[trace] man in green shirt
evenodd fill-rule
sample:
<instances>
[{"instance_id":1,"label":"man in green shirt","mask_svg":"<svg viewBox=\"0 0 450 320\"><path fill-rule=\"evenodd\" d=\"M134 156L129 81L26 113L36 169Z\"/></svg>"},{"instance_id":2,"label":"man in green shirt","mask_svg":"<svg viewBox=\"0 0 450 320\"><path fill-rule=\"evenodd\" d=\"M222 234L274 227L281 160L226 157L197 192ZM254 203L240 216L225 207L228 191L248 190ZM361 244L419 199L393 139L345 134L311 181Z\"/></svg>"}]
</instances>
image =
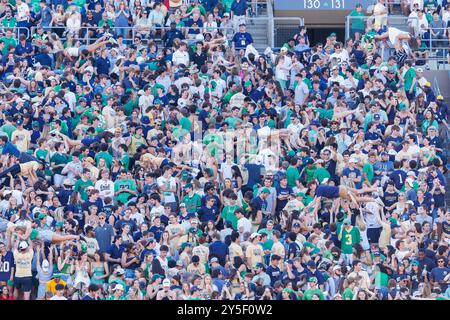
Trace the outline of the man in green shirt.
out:
<instances>
[{"instance_id":1,"label":"man in green shirt","mask_svg":"<svg viewBox=\"0 0 450 320\"><path fill-rule=\"evenodd\" d=\"M331 176L329 172L323 167L323 165L325 161L321 159L319 159L315 162L316 168L315 172L314 170L313 178L317 179L320 182L318 183L322 183L324 179L329 179Z\"/></svg>"},{"instance_id":2,"label":"man in green shirt","mask_svg":"<svg viewBox=\"0 0 450 320\"><path fill-rule=\"evenodd\" d=\"M12 14L11 9L8 7L6 7L5 11L5 15L3 19L1 21L2 26L5 28L15 28L17 23L16 19Z\"/></svg>"},{"instance_id":3,"label":"man in green shirt","mask_svg":"<svg viewBox=\"0 0 450 320\"><path fill-rule=\"evenodd\" d=\"M100 152L96 154L95 159L97 167L99 163L99 161L102 157L105 161L106 165L108 168L109 169L112 167L113 161L112 155L108 153L108 145L106 144L102 144L100 147Z\"/></svg>"},{"instance_id":4,"label":"man in green shirt","mask_svg":"<svg viewBox=\"0 0 450 320\"><path fill-rule=\"evenodd\" d=\"M238 116L239 114L239 108L237 107L233 107L231 113L231 115L225 119L225 122L234 129L236 129L238 124L242 123L242 119Z\"/></svg>"},{"instance_id":5,"label":"man in green shirt","mask_svg":"<svg viewBox=\"0 0 450 320\"><path fill-rule=\"evenodd\" d=\"M298 170L299 159L295 157L293 157L290 162L292 164L287 168L286 173L286 175L289 187L293 188L297 186L299 186L300 182L299 180L300 178L300 174Z\"/></svg>"},{"instance_id":6,"label":"man in green shirt","mask_svg":"<svg viewBox=\"0 0 450 320\"><path fill-rule=\"evenodd\" d=\"M133 196L137 195L137 189L135 181L127 178L127 172L123 169L120 174L120 179L115 181L114 185L115 197L117 201L119 201L124 204L127 203L130 197Z\"/></svg>"},{"instance_id":7,"label":"man in green shirt","mask_svg":"<svg viewBox=\"0 0 450 320\"><path fill-rule=\"evenodd\" d=\"M4 37L0 38L1 41L3 41L4 45L2 52L3 55L6 55L8 52L8 47L11 46L15 48L17 46L17 42L14 38L13 36L12 29L6 29L6 32Z\"/></svg>"},{"instance_id":8,"label":"man in green shirt","mask_svg":"<svg viewBox=\"0 0 450 320\"><path fill-rule=\"evenodd\" d=\"M237 200L237 195L233 193L230 197L230 203L223 208L221 214L221 218L223 219L223 223L225 226L225 221L230 221L234 230L237 230L237 223L238 219L234 213L236 209L240 207L236 204Z\"/></svg>"},{"instance_id":9,"label":"man in green shirt","mask_svg":"<svg viewBox=\"0 0 450 320\"><path fill-rule=\"evenodd\" d=\"M343 222L343 226L339 233L338 240L341 241L341 248L342 252L348 263L351 263L353 251L353 245L359 243L361 240L360 232L359 229L351 225L350 219L345 219Z\"/></svg>"},{"instance_id":10,"label":"man in green shirt","mask_svg":"<svg viewBox=\"0 0 450 320\"><path fill-rule=\"evenodd\" d=\"M183 197L182 202L186 204L187 212L190 213L196 213L201 206L201 199L199 195L193 191L193 187L192 183L188 183L183 186L183 188L187 194Z\"/></svg>"},{"instance_id":11,"label":"man in green shirt","mask_svg":"<svg viewBox=\"0 0 450 320\"><path fill-rule=\"evenodd\" d=\"M416 91L417 86L416 85L417 80L416 75L414 68L412 68L412 61L410 60L406 60L404 64L404 70L406 70L404 77L404 86L405 92L409 100L410 100L414 99Z\"/></svg>"},{"instance_id":12,"label":"man in green shirt","mask_svg":"<svg viewBox=\"0 0 450 320\"><path fill-rule=\"evenodd\" d=\"M81 178L77 180L74 186L74 191L80 192L80 196L83 201L87 201L88 199L87 189L88 187L92 187L94 186L93 182L89 179L90 174L90 170L86 168L84 168L81 174Z\"/></svg>"},{"instance_id":13,"label":"man in green shirt","mask_svg":"<svg viewBox=\"0 0 450 320\"><path fill-rule=\"evenodd\" d=\"M304 294L303 295L303 300L316 300L318 296L319 300L325 300L324 294L323 293L318 287L318 279L315 277L310 277L308 280L309 289L305 290ZM316 298L313 297L316 296Z\"/></svg>"},{"instance_id":14,"label":"man in green shirt","mask_svg":"<svg viewBox=\"0 0 450 320\"><path fill-rule=\"evenodd\" d=\"M368 162L365 163L363 167L363 171L362 173L364 181L370 186L372 185L374 176L374 170L373 165L376 161L376 153L372 152L371 151L368 155Z\"/></svg>"},{"instance_id":15,"label":"man in green shirt","mask_svg":"<svg viewBox=\"0 0 450 320\"><path fill-rule=\"evenodd\" d=\"M8 136L8 140L11 141L12 134L16 129L16 128L13 124L13 119L11 116L7 116L6 118L5 116L5 123L4 125L0 127L0 131L4 133Z\"/></svg>"},{"instance_id":16,"label":"man in green shirt","mask_svg":"<svg viewBox=\"0 0 450 320\"><path fill-rule=\"evenodd\" d=\"M350 21L351 25L351 29L352 33L354 33L355 37L355 41L358 41L363 33L365 29L364 20L362 17L364 17L364 13L362 10L362 5L358 3L356 6L355 10L352 11L348 16L352 17Z\"/></svg>"}]
</instances>

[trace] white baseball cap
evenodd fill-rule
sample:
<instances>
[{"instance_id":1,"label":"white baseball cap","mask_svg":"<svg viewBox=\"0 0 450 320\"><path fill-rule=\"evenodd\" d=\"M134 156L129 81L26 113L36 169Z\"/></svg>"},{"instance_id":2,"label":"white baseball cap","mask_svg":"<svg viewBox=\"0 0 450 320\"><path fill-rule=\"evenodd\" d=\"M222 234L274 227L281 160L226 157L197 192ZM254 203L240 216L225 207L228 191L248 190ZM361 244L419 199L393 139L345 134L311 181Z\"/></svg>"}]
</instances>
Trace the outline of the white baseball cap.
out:
<instances>
[{"instance_id":1,"label":"white baseball cap","mask_svg":"<svg viewBox=\"0 0 450 320\"><path fill-rule=\"evenodd\" d=\"M120 290L124 291L124 288L122 284L116 284L113 290L113 291Z\"/></svg>"},{"instance_id":2,"label":"white baseball cap","mask_svg":"<svg viewBox=\"0 0 450 320\"><path fill-rule=\"evenodd\" d=\"M164 279L162 283L163 287L170 287L171 283L169 279Z\"/></svg>"},{"instance_id":3,"label":"white baseball cap","mask_svg":"<svg viewBox=\"0 0 450 320\"><path fill-rule=\"evenodd\" d=\"M41 265L43 271L46 272L48 272L49 268L49 264L50 265L48 260L46 258L44 261L43 259L42 265L42 267Z\"/></svg>"},{"instance_id":4,"label":"white baseball cap","mask_svg":"<svg viewBox=\"0 0 450 320\"><path fill-rule=\"evenodd\" d=\"M28 242L26 241L21 241L19 244L18 248L21 250L24 250L28 248L29 246Z\"/></svg>"}]
</instances>

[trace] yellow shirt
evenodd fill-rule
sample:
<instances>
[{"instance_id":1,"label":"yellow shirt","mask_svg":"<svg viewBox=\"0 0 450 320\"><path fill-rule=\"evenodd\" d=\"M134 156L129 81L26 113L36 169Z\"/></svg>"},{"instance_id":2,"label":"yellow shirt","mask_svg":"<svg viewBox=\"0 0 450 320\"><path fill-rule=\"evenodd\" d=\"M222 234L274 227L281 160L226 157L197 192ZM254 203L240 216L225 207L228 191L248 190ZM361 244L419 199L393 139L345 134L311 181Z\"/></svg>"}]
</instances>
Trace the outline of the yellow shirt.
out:
<instances>
[{"instance_id":1,"label":"yellow shirt","mask_svg":"<svg viewBox=\"0 0 450 320\"><path fill-rule=\"evenodd\" d=\"M251 243L252 244L249 244L246 250L246 254L247 260L251 259L251 268L255 268L257 263L263 263L263 249L261 245L257 244L255 245Z\"/></svg>"},{"instance_id":2,"label":"yellow shirt","mask_svg":"<svg viewBox=\"0 0 450 320\"><path fill-rule=\"evenodd\" d=\"M209 252L209 248L203 245L201 245L194 247L192 250L192 255L196 255L199 257L201 265L207 262L208 260Z\"/></svg>"},{"instance_id":3,"label":"yellow shirt","mask_svg":"<svg viewBox=\"0 0 450 320\"><path fill-rule=\"evenodd\" d=\"M27 253L23 253L19 252L16 248L13 253L16 267L15 272L15 277L22 278L26 277L30 277L32 276L32 272L31 270L32 266L32 262L34 254L34 251L30 248Z\"/></svg>"},{"instance_id":4,"label":"yellow shirt","mask_svg":"<svg viewBox=\"0 0 450 320\"><path fill-rule=\"evenodd\" d=\"M179 241L181 237L182 236L178 236L172 237L182 231L182 234L186 233L185 232L184 228L181 224L173 225L175 224L171 224L167 226L166 229L169 233L170 239L171 237L170 242L173 246L175 248L179 247L178 246Z\"/></svg>"},{"instance_id":5,"label":"yellow shirt","mask_svg":"<svg viewBox=\"0 0 450 320\"><path fill-rule=\"evenodd\" d=\"M56 294L56 290L55 288L57 284L61 284L65 286L66 286L66 282L60 279L58 282L54 282L56 281L53 279L47 282L46 292L47 291L49 291L53 293L51 294Z\"/></svg>"},{"instance_id":6,"label":"yellow shirt","mask_svg":"<svg viewBox=\"0 0 450 320\"><path fill-rule=\"evenodd\" d=\"M21 171L20 174L26 176L28 176L31 172L35 172L34 173L38 170L39 166L39 163L36 161L32 161L28 162L20 164Z\"/></svg>"},{"instance_id":7,"label":"yellow shirt","mask_svg":"<svg viewBox=\"0 0 450 320\"><path fill-rule=\"evenodd\" d=\"M243 252L242 247L238 245L235 243L231 243L229 247L229 257L231 262L233 263L234 261L234 257L239 256L243 257Z\"/></svg>"}]
</instances>

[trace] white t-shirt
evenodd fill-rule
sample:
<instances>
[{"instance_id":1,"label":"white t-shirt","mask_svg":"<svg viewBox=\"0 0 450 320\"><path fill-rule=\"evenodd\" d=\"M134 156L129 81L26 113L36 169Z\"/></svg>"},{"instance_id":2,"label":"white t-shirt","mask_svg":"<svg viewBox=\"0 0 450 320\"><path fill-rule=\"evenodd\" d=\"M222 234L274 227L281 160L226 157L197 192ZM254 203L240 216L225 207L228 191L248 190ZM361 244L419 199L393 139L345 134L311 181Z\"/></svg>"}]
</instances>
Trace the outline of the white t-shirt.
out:
<instances>
[{"instance_id":1,"label":"white t-shirt","mask_svg":"<svg viewBox=\"0 0 450 320\"><path fill-rule=\"evenodd\" d=\"M167 185L169 190L170 189L176 186L176 182L175 178L172 177L166 178L163 176L162 176L157 179L157 183L159 187L161 187ZM163 192L164 198L164 202L167 203L172 203L176 201L175 198L175 194L172 192L170 192L166 191L168 192Z\"/></svg>"},{"instance_id":2,"label":"white t-shirt","mask_svg":"<svg viewBox=\"0 0 450 320\"><path fill-rule=\"evenodd\" d=\"M244 217L240 218L237 223L237 228L241 235L241 240L243 240L243 234L247 232L251 232L251 224L250 220Z\"/></svg>"},{"instance_id":3,"label":"white t-shirt","mask_svg":"<svg viewBox=\"0 0 450 320\"><path fill-rule=\"evenodd\" d=\"M98 180L95 184L95 189L98 190L99 190L99 197L103 199L106 197L113 197L114 195L114 183L110 180L105 180L107 181L100 179L102 180Z\"/></svg>"}]
</instances>

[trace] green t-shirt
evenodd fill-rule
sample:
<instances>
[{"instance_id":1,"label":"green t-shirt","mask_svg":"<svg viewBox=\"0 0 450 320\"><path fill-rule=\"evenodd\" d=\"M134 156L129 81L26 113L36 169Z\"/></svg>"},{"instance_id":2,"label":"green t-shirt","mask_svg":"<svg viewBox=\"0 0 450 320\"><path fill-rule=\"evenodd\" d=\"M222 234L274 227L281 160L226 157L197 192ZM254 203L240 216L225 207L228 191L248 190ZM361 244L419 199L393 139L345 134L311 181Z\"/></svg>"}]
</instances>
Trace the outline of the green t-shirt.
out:
<instances>
[{"instance_id":1,"label":"green t-shirt","mask_svg":"<svg viewBox=\"0 0 450 320\"><path fill-rule=\"evenodd\" d=\"M350 19L351 23L351 29L354 30L360 30L364 32L365 28L364 23L364 19L360 17L364 17L364 13L362 11L360 12L356 11L358 10L354 10L348 15L355 18Z\"/></svg>"},{"instance_id":2,"label":"green t-shirt","mask_svg":"<svg viewBox=\"0 0 450 320\"><path fill-rule=\"evenodd\" d=\"M363 167L363 172L366 173L368 179L370 183L372 183L374 176L374 172L373 165L371 163L367 162Z\"/></svg>"},{"instance_id":3,"label":"green t-shirt","mask_svg":"<svg viewBox=\"0 0 450 320\"><path fill-rule=\"evenodd\" d=\"M238 117L237 117L230 116L225 119L225 122L233 128L236 129L236 127L237 123L242 122L242 119Z\"/></svg>"},{"instance_id":4,"label":"green t-shirt","mask_svg":"<svg viewBox=\"0 0 450 320\"><path fill-rule=\"evenodd\" d=\"M128 171L129 170L129 166L130 158L128 154L129 153L126 153L122 154L121 160L123 168Z\"/></svg>"},{"instance_id":5,"label":"green t-shirt","mask_svg":"<svg viewBox=\"0 0 450 320\"><path fill-rule=\"evenodd\" d=\"M68 155L60 153L56 153L50 158L50 162L56 164L54 165L67 164L69 161ZM56 174L61 174L61 172L63 168L63 166L61 166L52 170Z\"/></svg>"},{"instance_id":6,"label":"green t-shirt","mask_svg":"<svg viewBox=\"0 0 450 320\"><path fill-rule=\"evenodd\" d=\"M331 177L330 173L324 168L320 167L321 168L317 168L314 172L313 177L314 178L318 179L319 182L322 182L324 179L329 178Z\"/></svg>"},{"instance_id":7,"label":"green t-shirt","mask_svg":"<svg viewBox=\"0 0 450 320\"><path fill-rule=\"evenodd\" d=\"M15 18L16 17L12 17L9 19L5 18L0 22L2 22L2 26L6 28L14 28L16 26L17 22Z\"/></svg>"},{"instance_id":8,"label":"green t-shirt","mask_svg":"<svg viewBox=\"0 0 450 320\"><path fill-rule=\"evenodd\" d=\"M10 142L11 140L12 134L16 129L16 127L14 125L10 124L6 124L1 127L1 131L7 134L8 136Z\"/></svg>"},{"instance_id":9,"label":"green t-shirt","mask_svg":"<svg viewBox=\"0 0 450 320\"><path fill-rule=\"evenodd\" d=\"M114 184L114 191L117 192L121 189L128 189L134 191L138 190L137 189L136 184L133 180L129 179L124 179L126 180L116 180ZM116 196L117 201L121 201L122 203L126 203L131 195L133 194L127 192L123 192Z\"/></svg>"},{"instance_id":10,"label":"green t-shirt","mask_svg":"<svg viewBox=\"0 0 450 320\"><path fill-rule=\"evenodd\" d=\"M416 72L415 72L414 68L410 67L406 72L404 78L404 83L405 91L409 91L412 85L413 80L416 76ZM416 90L416 84L414 84L413 91L414 93Z\"/></svg>"},{"instance_id":11,"label":"green t-shirt","mask_svg":"<svg viewBox=\"0 0 450 320\"><path fill-rule=\"evenodd\" d=\"M87 187L92 186L94 186L93 182L89 179L85 181L81 180L83 179L78 179L75 184L74 186L74 190L79 192L82 200L87 201L88 199L87 191Z\"/></svg>"},{"instance_id":12,"label":"green t-shirt","mask_svg":"<svg viewBox=\"0 0 450 320\"><path fill-rule=\"evenodd\" d=\"M313 165L313 166L309 168L307 165L305 168L306 178L307 182L308 182L314 179L314 174L317 169L315 165Z\"/></svg>"},{"instance_id":13,"label":"green t-shirt","mask_svg":"<svg viewBox=\"0 0 450 320\"><path fill-rule=\"evenodd\" d=\"M199 195L195 193L194 193L192 197L188 196L190 195L185 195L182 200L182 202L186 204L187 212L191 213L195 213L201 206L201 199Z\"/></svg>"},{"instance_id":14,"label":"green t-shirt","mask_svg":"<svg viewBox=\"0 0 450 320\"><path fill-rule=\"evenodd\" d=\"M347 288L343 291L342 298L344 300L353 300L353 298L354 294L352 289L351 288Z\"/></svg>"},{"instance_id":15,"label":"green t-shirt","mask_svg":"<svg viewBox=\"0 0 450 320\"><path fill-rule=\"evenodd\" d=\"M289 166L286 171L286 175L289 188L290 187L296 187L297 184L296 183L300 178L300 174L297 168L295 167Z\"/></svg>"},{"instance_id":16,"label":"green t-shirt","mask_svg":"<svg viewBox=\"0 0 450 320\"><path fill-rule=\"evenodd\" d=\"M326 119L332 120L334 115L334 110L332 109L317 108L317 110L316 110L319 114L319 119L328 118Z\"/></svg>"},{"instance_id":17,"label":"green t-shirt","mask_svg":"<svg viewBox=\"0 0 450 320\"><path fill-rule=\"evenodd\" d=\"M113 163L113 159L111 155L108 152L102 151L95 156L96 164L98 167L99 161L101 158L105 159L106 165L110 169Z\"/></svg>"},{"instance_id":18,"label":"green t-shirt","mask_svg":"<svg viewBox=\"0 0 450 320\"><path fill-rule=\"evenodd\" d=\"M192 131L191 130L191 120L190 122L189 118L182 116L179 120L179 124L180 124L182 129L186 130L188 132Z\"/></svg>"},{"instance_id":19,"label":"green t-shirt","mask_svg":"<svg viewBox=\"0 0 450 320\"><path fill-rule=\"evenodd\" d=\"M344 228L342 232L341 247L342 252L345 254L352 254L353 250L353 245L359 243L361 240L359 229L353 226L349 233L345 228Z\"/></svg>"},{"instance_id":20,"label":"green t-shirt","mask_svg":"<svg viewBox=\"0 0 450 320\"><path fill-rule=\"evenodd\" d=\"M221 218L225 220L226 221L230 221L232 224L234 230L237 230L237 222L238 220L235 214L234 215L235 210L239 208L239 206L235 205L233 206L225 206L222 211L221 214Z\"/></svg>"},{"instance_id":21,"label":"green t-shirt","mask_svg":"<svg viewBox=\"0 0 450 320\"><path fill-rule=\"evenodd\" d=\"M320 299L321 300L325 300L325 298L323 292L319 289L309 289L305 291L303 296L303 300L312 300L312 298L314 295L318 295Z\"/></svg>"},{"instance_id":22,"label":"green t-shirt","mask_svg":"<svg viewBox=\"0 0 450 320\"><path fill-rule=\"evenodd\" d=\"M6 55L8 51L8 46L12 45L11 46L15 47L17 46L17 42L13 37L9 38L5 37L1 37L3 38L0 38L4 43L4 47L1 54Z\"/></svg>"}]
</instances>

